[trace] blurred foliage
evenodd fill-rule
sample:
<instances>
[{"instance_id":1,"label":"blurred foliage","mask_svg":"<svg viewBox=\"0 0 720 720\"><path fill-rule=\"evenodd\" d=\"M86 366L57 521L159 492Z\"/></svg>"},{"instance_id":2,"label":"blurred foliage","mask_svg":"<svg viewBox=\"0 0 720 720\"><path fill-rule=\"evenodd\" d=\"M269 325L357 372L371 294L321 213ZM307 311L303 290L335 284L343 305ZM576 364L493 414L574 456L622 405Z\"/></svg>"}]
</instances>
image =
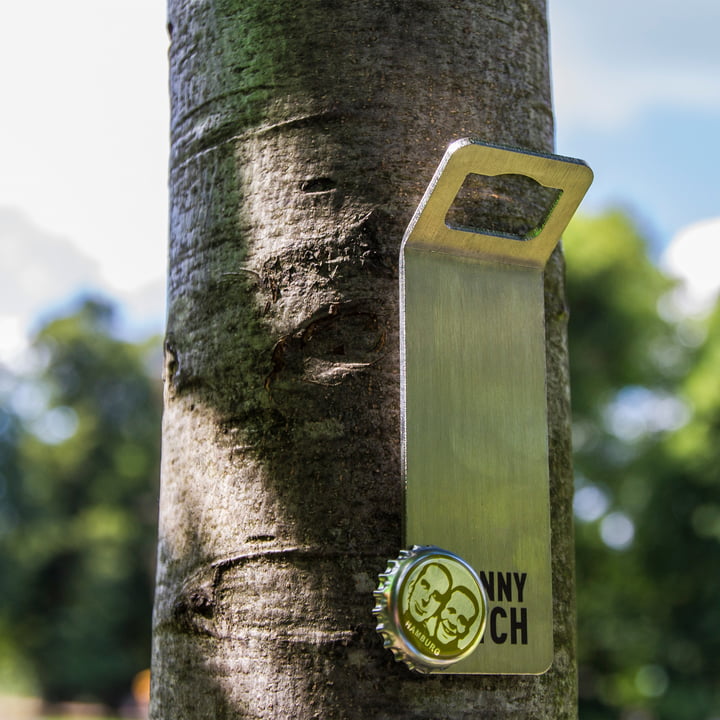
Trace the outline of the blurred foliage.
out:
<instances>
[{"instance_id":1,"label":"blurred foliage","mask_svg":"<svg viewBox=\"0 0 720 720\"><path fill-rule=\"evenodd\" d=\"M87 699L115 705L128 695L133 675L149 665L150 631L156 530L161 400L159 376L158 339L144 344L129 344L113 337L113 308L104 302L88 300L73 314L51 321L36 334L32 350L32 372L14 379L5 372L1 385L5 397L0 417L0 466L3 478L0 499L0 656L6 665L25 666L24 691L34 687L47 700ZM154 353L156 368L149 372Z\"/></svg>"},{"instance_id":2,"label":"blurred foliage","mask_svg":"<svg viewBox=\"0 0 720 720\"><path fill-rule=\"evenodd\" d=\"M650 261L642 234L624 213L612 212L595 218L576 218L563 239L567 258L576 477L576 516L581 720L709 720L720 717L720 474L720 309L704 319L681 314L673 304L673 283ZM161 404L158 371L147 371L160 343L130 344L113 337L113 310L104 303L88 301L74 314L49 322L34 339L34 370L21 378L0 369L0 677L18 693L35 689L50 700L85 699L117 704L127 694L133 675L148 666Z\"/></svg>"},{"instance_id":3,"label":"blurred foliage","mask_svg":"<svg viewBox=\"0 0 720 720\"><path fill-rule=\"evenodd\" d=\"M710 720L720 715L720 534L720 310L708 319L685 316L673 305L673 285L648 258L645 242L629 217L613 211L600 217L575 219L564 238L568 267L568 297L571 310L570 339L576 479L575 507L577 540L578 630L580 664L581 720Z\"/></svg>"}]
</instances>

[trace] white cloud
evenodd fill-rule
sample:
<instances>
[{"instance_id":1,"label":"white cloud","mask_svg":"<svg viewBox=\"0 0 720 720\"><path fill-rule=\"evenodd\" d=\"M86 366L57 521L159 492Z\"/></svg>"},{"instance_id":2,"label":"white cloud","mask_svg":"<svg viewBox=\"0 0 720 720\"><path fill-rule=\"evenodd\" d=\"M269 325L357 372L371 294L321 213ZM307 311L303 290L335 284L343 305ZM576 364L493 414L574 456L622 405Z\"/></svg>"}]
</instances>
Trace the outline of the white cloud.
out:
<instances>
[{"instance_id":1,"label":"white cloud","mask_svg":"<svg viewBox=\"0 0 720 720\"><path fill-rule=\"evenodd\" d=\"M0 361L16 365L26 346L28 328L35 317L50 304L66 299L81 288L89 289L98 287L100 283L97 263L73 247L67 239L39 227L17 209L0 207Z\"/></svg>"},{"instance_id":2,"label":"white cloud","mask_svg":"<svg viewBox=\"0 0 720 720\"><path fill-rule=\"evenodd\" d=\"M96 261L99 275L111 292L132 291L164 276L166 252L166 183L168 118L165 4L160 0L66 0L37 0L0 4L0 69L3 92L3 131L0 136L0 203L21 208L38 224L66 237L80 252Z\"/></svg>"},{"instance_id":3,"label":"white cloud","mask_svg":"<svg viewBox=\"0 0 720 720\"><path fill-rule=\"evenodd\" d=\"M679 10L677 3L666 0L606 0L602 3L589 0L553 0L549 6L555 100L557 117L566 126L612 129L625 124L643 112L659 107L676 106L687 108L720 110L720 44L716 38L720 23L720 4L713 0L685 0Z\"/></svg>"},{"instance_id":4,"label":"white cloud","mask_svg":"<svg viewBox=\"0 0 720 720\"><path fill-rule=\"evenodd\" d=\"M670 275L678 280L680 284L670 297L670 301L676 311L686 315L695 315L705 313L713 307L720 293L720 273L717 268L720 258L720 217L698 222L682 229L672 240L661 257L660 266Z\"/></svg>"},{"instance_id":5,"label":"white cloud","mask_svg":"<svg viewBox=\"0 0 720 720\"><path fill-rule=\"evenodd\" d=\"M99 273L97 263L76 249L66 238L41 228L21 212L13 208L0 208L0 270L2 277L0 284L0 307L5 317L26 317L36 314L47 304L66 296L76 288L85 287L96 287L99 283Z\"/></svg>"},{"instance_id":6,"label":"white cloud","mask_svg":"<svg viewBox=\"0 0 720 720\"><path fill-rule=\"evenodd\" d=\"M159 332L163 327L166 302L166 283L164 277L130 292L124 292L115 297L122 303L123 318L127 333L130 339Z\"/></svg>"},{"instance_id":7,"label":"white cloud","mask_svg":"<svg viewBox=\"0 0 720 720\"><path fill-rule=\"evenodd\" d=\"M0 67L3 108L0 142L0 276L0 361L20 366L29 326L41 313L67 304L69 299L84 291L99 291L128 305L125 317L133 329L157 331L162 323L167 246L167 169L168 145L167 43L164 0L37 0L0 4Z\"/></svg>"},{"instance_id":8,"label":"white cloud","mask_svg":"<svg viewBox=\"0 0 720 720\"><path fill-rule=\"evenodd\" d=\"M26 336L26 329L20 316L10 315L0 315L0 363L9 364L14 365L22 355L27 343Z\"/></svg>"},{"instance_id":9,"label":"white cloud","mask_svg":"<svg viewBox=\"0 0 720 720\"><path fill-rule=\"evenodd\" d=\"M0 361L17 369L23 365L28 342L28 335L35 322L53 307L66 307L69 300L81 293L100 293L122 303L124 324L128 335L137 337L161 330L164 309L164 277L133 291L114 292L101 277L98 263L80 251L65 238L41 228L17 209L0 207Z\"/></svg>"}]
</instances>

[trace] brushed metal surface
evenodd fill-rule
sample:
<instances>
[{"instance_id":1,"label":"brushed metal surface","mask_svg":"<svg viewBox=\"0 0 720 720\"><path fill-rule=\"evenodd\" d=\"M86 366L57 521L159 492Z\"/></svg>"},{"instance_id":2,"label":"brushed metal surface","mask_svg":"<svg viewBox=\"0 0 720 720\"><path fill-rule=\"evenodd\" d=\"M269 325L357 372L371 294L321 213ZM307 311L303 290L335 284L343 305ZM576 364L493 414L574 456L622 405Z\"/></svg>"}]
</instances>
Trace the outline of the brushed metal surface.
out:
<instances>
[{"instance_id":1,"label":"brushed metal surface","mask_svg":"<svg viewBox=\"0 0 720 720\"><path fill-rule=\"evenodd\" d=\"M406 489L405 545L437 545L461 556L478 572L488 594L488 619L484 639L472 655L440 673L537 674L547 671L553 660L552 597L543 278L543 266L592 179L590 169L579 161L486 146L472 141L460 141L451 146L406 233L401 254L401 387L403 422L403 460ZM446 212L469 172L523 174L564 192L544 225L528 239L454 230L445 225Z\"/></svg>"},{"instance_id":2,"label":"brushed metal surface","mask_svg":"<svg viewBox=\"0 0 720 720\"><path fill-rule=\"evenodd\" d=\"M485 587L490 597L489 622L483 642L471 657L454 666L449 672L484 673L539 673L547 669L552 659L552 593L551 584L542 274L536 270L487 265L482 267L468 259L407 249L405 253L405 359L406 544L433 544L456 552L488 581L493 577L493 587ZM517 623L524 608L527 628L526 644L516 629L514 644L509 619L514 606ZM498 573L510 573L511 586L502 593L512 598L499 603ZM525 574L521 604L514 574ZM492 610L500 606L506 616Z\"/></svg>"}]
</instances>

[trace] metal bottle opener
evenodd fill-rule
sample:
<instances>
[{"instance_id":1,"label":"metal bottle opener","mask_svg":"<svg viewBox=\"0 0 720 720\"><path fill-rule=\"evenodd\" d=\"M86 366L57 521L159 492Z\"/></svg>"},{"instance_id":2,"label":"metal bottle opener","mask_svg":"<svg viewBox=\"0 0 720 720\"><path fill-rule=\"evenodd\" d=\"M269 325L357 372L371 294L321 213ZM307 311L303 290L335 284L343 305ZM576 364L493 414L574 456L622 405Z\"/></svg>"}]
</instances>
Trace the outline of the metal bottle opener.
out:
<instances>
[{"instance_id":1,"label":"metal bottle opener","mask_svg":"<svg viewBox=\"0 0 720 720\"><path fill-rule=\"evenodd\" d=\"M465 561L481 580L485 593L485 631L470 655L460 653L451 668L428 661L423 672L494 674L541 674L549 668L553 658L552 609L543 270L562 233L592 181L592 170L579 160L487 145L468 138L450 145L404 236L401 253L401 387L404 477L406 485L406 546L439 547ZM524 237L455 228L447 225L446 216L468 174L526 176L546 187L560 190L558 199L543 223ZM433 644L443 628L461 642L461 632L448 616L456 611L462 588L451 588L438 600L437 617L424 620L422 637ZM375 609L382 621L394 613ZM384 598L382 582L375 598ZM402 620L405 607L395 615Z\"/></svg>"}]
</instances>

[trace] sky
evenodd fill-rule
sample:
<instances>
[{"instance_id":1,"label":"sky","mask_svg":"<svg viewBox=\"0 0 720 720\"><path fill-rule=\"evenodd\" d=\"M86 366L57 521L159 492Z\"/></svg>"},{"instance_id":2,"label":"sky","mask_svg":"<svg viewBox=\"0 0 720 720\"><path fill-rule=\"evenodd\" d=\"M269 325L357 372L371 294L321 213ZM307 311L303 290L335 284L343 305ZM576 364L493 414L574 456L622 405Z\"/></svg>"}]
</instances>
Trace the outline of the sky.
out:
<instances>
[{"instance_id":1,"label":"sky","mask_svg":"<svg viewBox=\"0 0 720 720\"><path fill-rule=\"evenodd\" d=\"M127 329L138 335L163 328L167 239L167 44L164 0L35 0L3 3L0 9L0 86L3 110L0 114L0 363L20 364L29 330L82 292L94 289L120 301ZM717 291L720 253L720 187L715 172L720 155L717 137L720 121L720 3L715 0L631 0L548 0L557 153L585 159L595 171L595 181L580 210L593 214L617 205L630 211L650 241L654 257L668 271L688 279L688 308L704 308Z\"/></svg>"},{"instance_id":2,"label":"sky","mask_svg":"<svg viewBox=\"0 0 720 720\"><path fill-rule=\"evenodd\" d=\"M127 323L138 334L159 330L163 325L167 242L167 159L168 155L167 42L164 0L32 0L0 4L0 89L3 107L0 116L0 362L16 362L27 334L49 312L86 290L101 292L121 301Z\"/></svg>"}]
</instances>

